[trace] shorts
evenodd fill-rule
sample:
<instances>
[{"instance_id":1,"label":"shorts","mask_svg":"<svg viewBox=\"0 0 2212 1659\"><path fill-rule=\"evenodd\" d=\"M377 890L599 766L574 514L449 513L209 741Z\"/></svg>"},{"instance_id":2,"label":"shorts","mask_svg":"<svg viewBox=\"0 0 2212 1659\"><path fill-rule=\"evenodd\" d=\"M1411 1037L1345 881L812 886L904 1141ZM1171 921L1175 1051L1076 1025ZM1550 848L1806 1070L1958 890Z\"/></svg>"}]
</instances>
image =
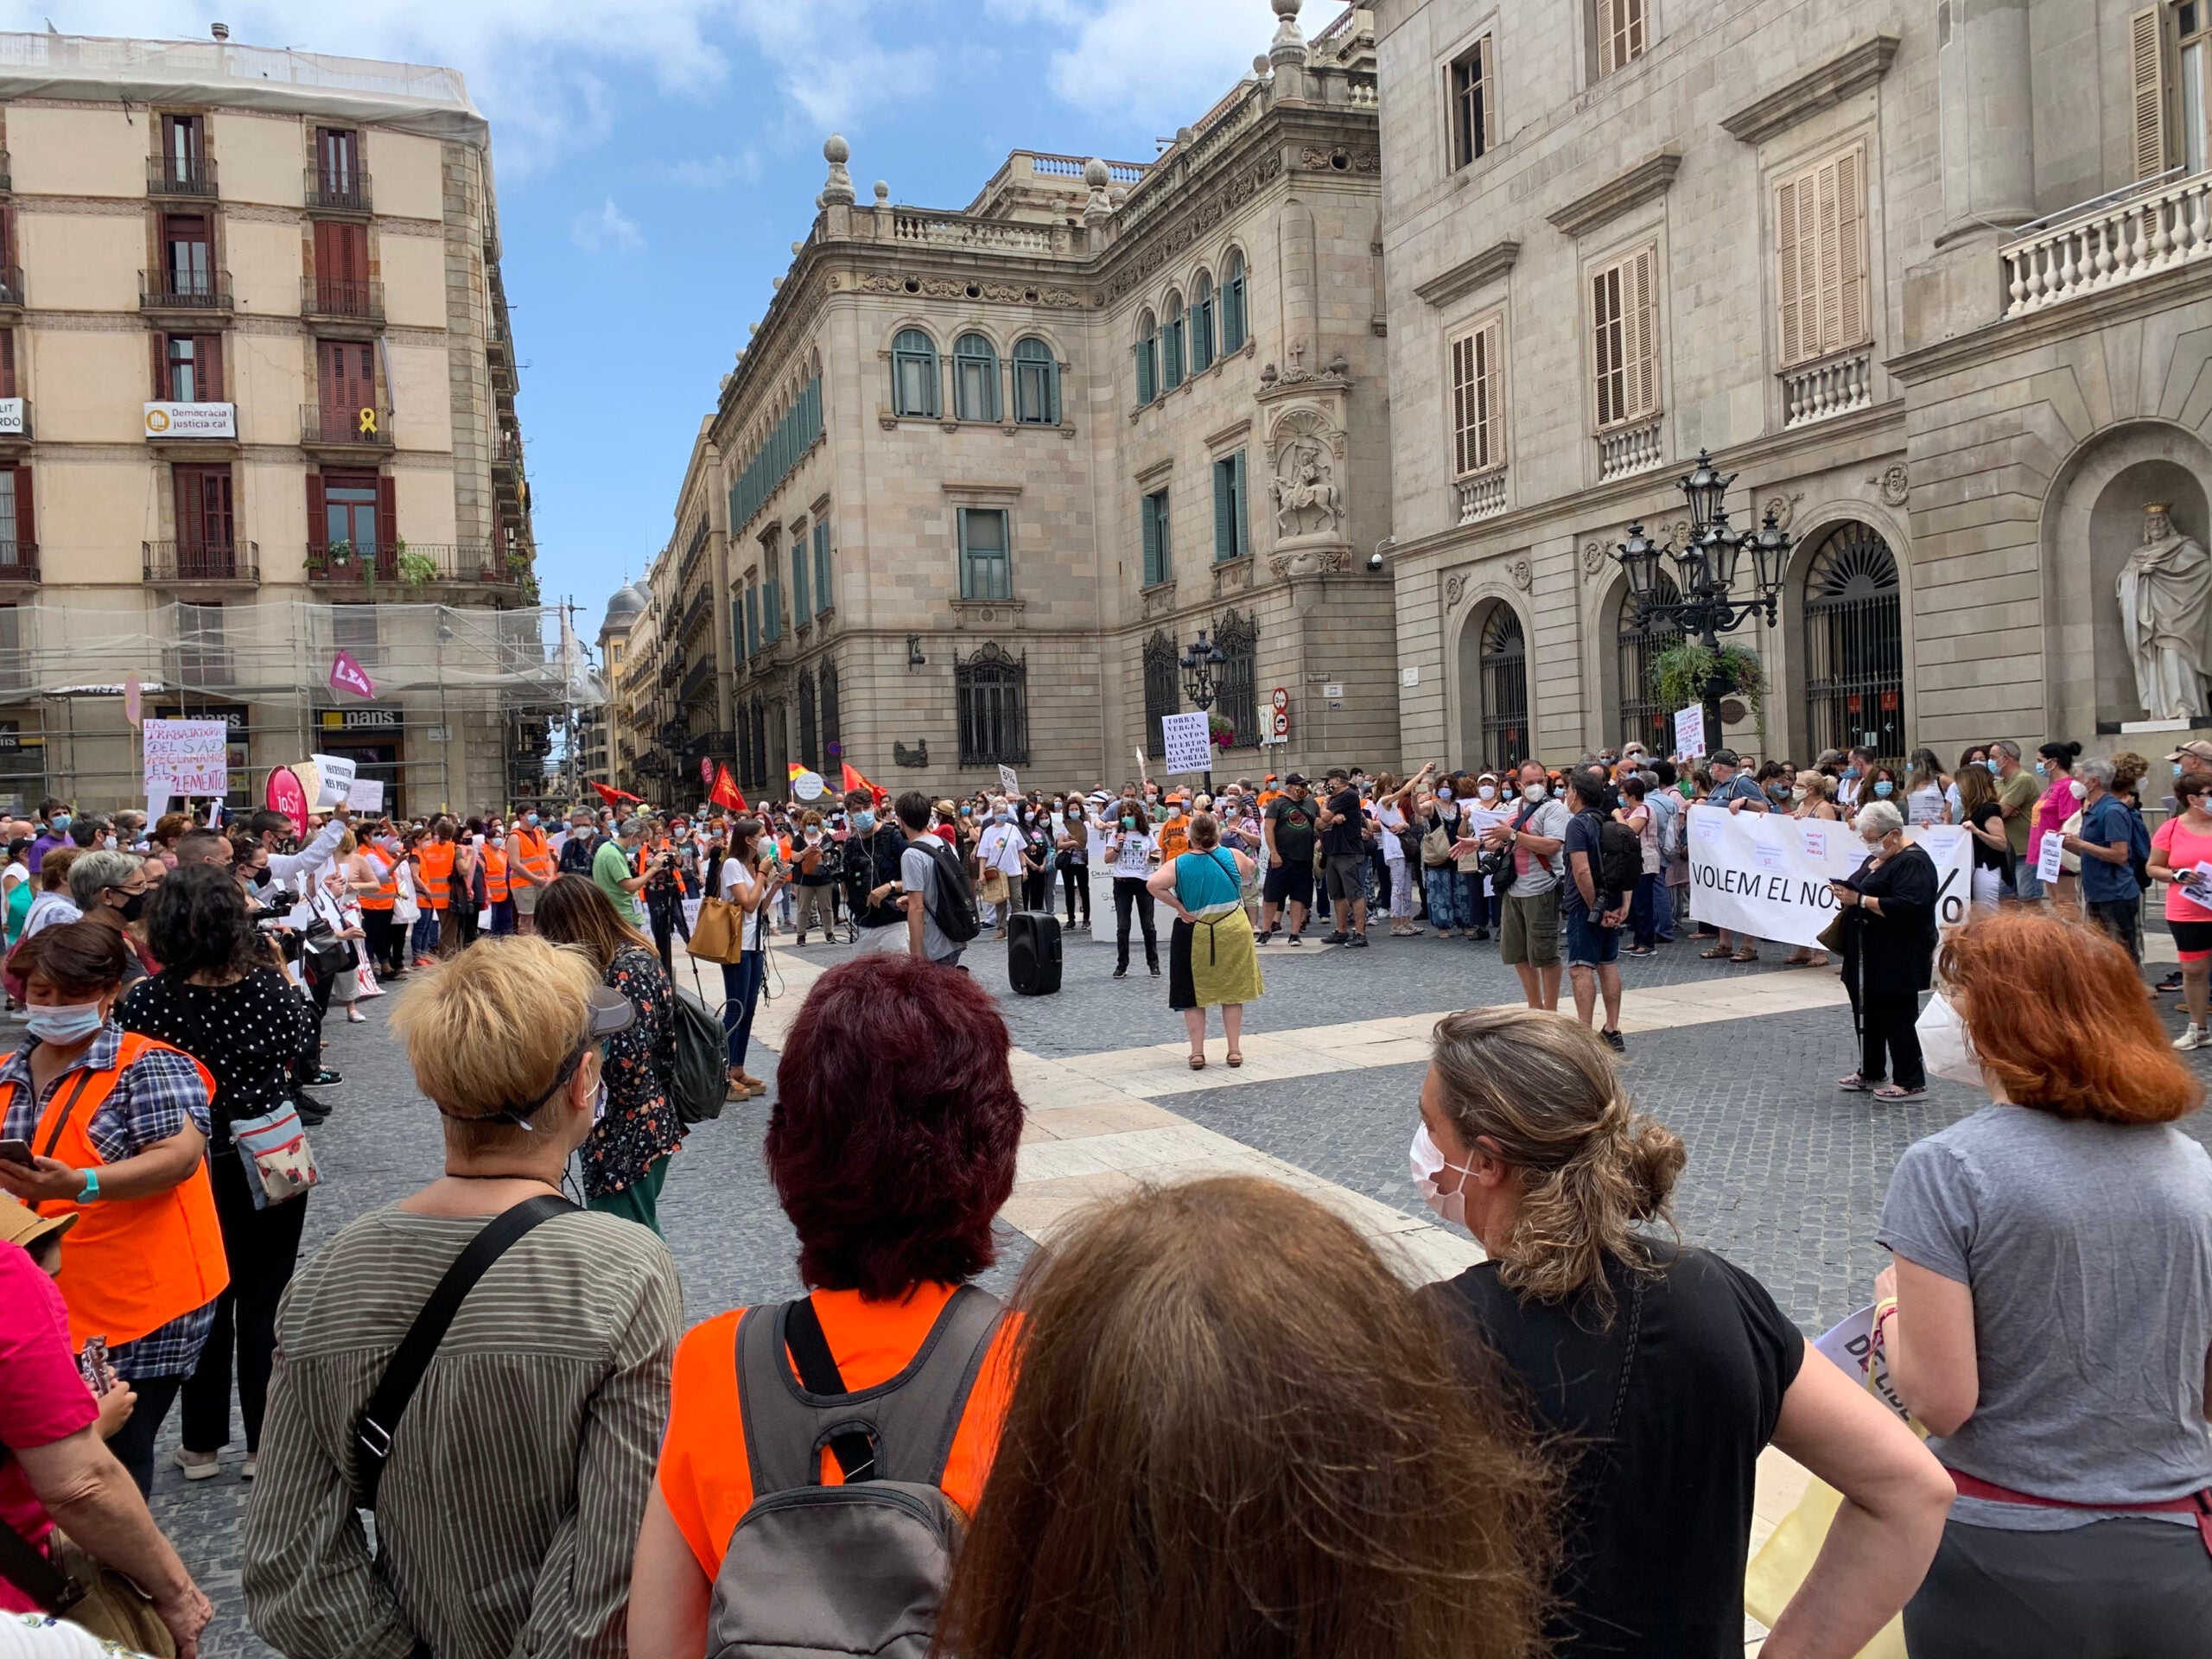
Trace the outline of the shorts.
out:
<instances>
[{"instance_id":1,"label":"shorts","mask_svg":"<svg viewBox=\"0 0 2212 1659\"><path fill-rule=\"evenodd\" d=\"M516 916L533 916L540 888L534 885L517 882L512 886L510 896Z\"/></svg>"},{"instance_id":2,"label":"shorts","mask_svg":"<svg viewBox=\"0 0 2212 1659\"><path fill-rule=\"evenodd\" d=\"M1272 906L1287 902L1311 908L1313 893L1313 874L1310 861L1287 859L1280 865L1268 868L1265 873L1262 887L1263 901Z\"/></svg>"},{"instance_id":3,"label":"shorts","mask_svg":"<svg viewBox=\"0 0 2212 1659\"><path fill-rule=\"evenodd\" d=\"M1577 904L1566 908L1565 916L1567 965L1591 968L1617 963L1623 928L1600 926L1597 914Z\"/></svg>"},{"instance_id":4,"label":"shorts","mask_svg":"<svg viewBox=\"0 0 2212 1659\"><path fill-rule=\"evenodd\" d=\"M1540 968L1555 968L1560 965L1560 892L1556 887L1532 896L1505 895L1500 931L1500 960L1505 966L1527 965Z\"/></svg>"},{"instance_id":5,"label":"shorts","mask_svg":"<svg viewBox=\"0 0 2212 1659\"><path fill-rule=\"evenodd\" d=\"M855 954L906 954L909 948L909 928L906 921L902 918L897 922L880 926L859 926L855 944Z\"/></svg>"},{"instance_id":6,"label":"shorts","mask_svg":"<svg viewBox=\"0 0 2212 1659\"><path fill-rule=\"evenodd\" d=\"M2202 961L2212 956L2212 923L2168 918L2168 929L2174 941L2179 959L2183 962Z\"/></svg>"},{"instance_id":7,"label":"shorts","mask_svg":"<svg viewBox=\"0 0 2212 1659\"><path fill-rule=\"evenodd\" d=\"M1368 854L1361 853L1328 855L1325 862L1325 893L1330 900L1360 901L1366 898Z\"/></svg>"}]
</instances>

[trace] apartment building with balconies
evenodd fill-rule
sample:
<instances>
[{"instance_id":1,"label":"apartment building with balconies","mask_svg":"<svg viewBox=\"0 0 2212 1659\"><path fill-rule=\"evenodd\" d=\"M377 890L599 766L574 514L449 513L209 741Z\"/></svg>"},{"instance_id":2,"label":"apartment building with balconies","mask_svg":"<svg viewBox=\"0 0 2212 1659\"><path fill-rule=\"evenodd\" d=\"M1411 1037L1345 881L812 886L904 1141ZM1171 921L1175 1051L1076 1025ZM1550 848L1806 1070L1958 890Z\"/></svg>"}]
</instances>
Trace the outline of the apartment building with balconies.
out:
<instances>
[{"instance_id":1,"label":"apartment building with balconies","mask_svg":"<svg viewBox=\"0 0 2212 1659\"><path fill-rule=\"evenodd\" d=\"M1681 546L1688 512L1675 481L1706 448L1738 480L1726 502L1740 528L1772 513L1794 540L1776 614L1727 636L1759 657L1764 692L1729 707L1728 737L1744 749L1797 757L1862 742L1891 757L2004 736L2120 741L2143 716L2113 588L2155 500L2202 545L2212 461L2198 343L2212 317L2212 179L2207 162L2212 12L2201 0L1957 0L1902 8L1857 0L1811 8L1786 0L1377 0L1397 598L1407 752L1494 766L1529 753L1554 763L1627 737L1674 746L1652 665L1680 636L1640 620L1613 553L1633 524Z\"/></svg>"},{"instance_id":2,"label":"apartment building with balconies","mask_svg":"<svg viewBox=\"0 0 2212 1659\"><path fill-rule=\"evenodd\" d=\"M317 750L351 755L397 806L416 811L533 795L546 735L532 696L560 696L543 646L487 127L455 71L205 41L110 40L47 34L0 35L0 804L53 792L110 805L141 794L119 691L129 673L144 684L147 713L225 719L232 728L232 798L245 802L264 769ZM369 699L333 690L331 664L346 650L378 688Z\"/></svg>"}]
</instances>

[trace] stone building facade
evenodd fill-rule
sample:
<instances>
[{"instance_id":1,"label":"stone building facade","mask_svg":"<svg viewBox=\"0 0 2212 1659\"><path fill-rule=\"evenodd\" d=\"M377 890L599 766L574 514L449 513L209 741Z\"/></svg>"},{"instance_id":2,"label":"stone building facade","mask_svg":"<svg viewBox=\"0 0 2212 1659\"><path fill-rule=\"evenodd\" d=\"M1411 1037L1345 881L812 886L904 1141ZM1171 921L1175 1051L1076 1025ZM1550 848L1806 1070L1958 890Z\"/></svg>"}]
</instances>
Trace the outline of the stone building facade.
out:
<instances>
[{"instance_id":1,"label":"stone building facade","mask_svg":"<svg viewBox=\"0 0 2212 1659\"><path fill-rule=\"evenodd\" d=\"M1224 648L1216 710L1230 730L1220 769L1250 773L1359 755L1373 766L1393 759L1400 722L1390 582L1366 567L1390 515L1372 14L1350 9L1309 42L1299 27L1300 0L1275 0L1281 29L1249 78L1147 164L1017 150L966 209L941 212L857 199L842 140L831 139L820 211L698 437L668 545L655 564L656 698L632 723L672 798L698 789L699 761L726 753L743 785L781 792L791 761L830 772L848 761L886 787L948 792L995 780L1001 762L1041 786L1090 785L1133 775L1139 747L1160 754L1160 716L1189 709L1177 659L1201 629ZM1275 689L1285 692L1287 741L1266 747Z\"/></svg>"},{"instance_id":2,"label":"stone building facade","mask_svg":"<svg viewBox=\"0 0 2212 1659\"><path fill-rule=\"evenodd\" d=\"M1891 756L2005 736L2154 746L2121 729L2145 719L2115 589L2154 502L2170 502L2178 535L2205 543L2212 391L2202 372L2212 292L2212 175L2206 172L2206 7L2111 0L1955 0L1902 9L1854 0L1814 9L1781 0L1381 0L1376 6L1392 409L1394 553L1406 755L1494 764L1527 752L1553 762L1633 735L1671 747L1649 667L1672 637L1636 625L1612 553L1631 523L1679 542L1687 512L1675 481L1704 448L1738 480L1727 502L1739 528L1770 510L1795 540L1772 626L1756 620L1730 638L1761 658L1764 697L1739 700L1727 734L1740 747L1798 757L1861 741Z\"/></svg>"},{"instance_id":3,"label":"stone building facade","mask_svg":"<svg viewBox=\"0 0 2212 1659\"><path fill-rule=\"evenodd\" d=\"M50 792L105 806L142 798L123 682L137 676L148 714L221 719L231 727L232 800L244 803L264 770L321 750L347 755L409 812L536 793L562 677L543 639L487 129L456 72L235 45L219 29L213 41L157 41L0 35L0 806L16 810ZM374 697L340 695L328 683L340 649L372 677Z\"/></svg>"}]
</instances>

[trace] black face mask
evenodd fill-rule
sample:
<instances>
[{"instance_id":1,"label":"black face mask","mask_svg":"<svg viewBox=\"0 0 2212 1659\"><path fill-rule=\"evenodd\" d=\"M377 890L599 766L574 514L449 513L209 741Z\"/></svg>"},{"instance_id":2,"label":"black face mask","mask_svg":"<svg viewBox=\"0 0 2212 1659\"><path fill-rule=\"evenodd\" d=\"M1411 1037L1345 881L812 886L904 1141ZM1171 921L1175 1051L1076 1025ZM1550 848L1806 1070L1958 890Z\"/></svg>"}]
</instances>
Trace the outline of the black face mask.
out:
<instances>
[{"instance_id":1,"label":"black face mask","mask_svg":"<svg viewBox=\"0 0 2212 1659\"><path fill-rule=\"evenodd\" d=\"M149 896L145 892L127 896L125 902L120 908L120 912L125 923L136 923L141 918Z\"/></svg>"},{"instance_id":2,"label":"black face mask","mask_svg":"<svg viewBox=\"0 0 2212 1659\"><path fill-rule=\"evenodd\" d=\"M265 868L255 870L249 878L252 885L257 887L266 887L273 879L272 873Z\"/></svg>"}]
</instances>

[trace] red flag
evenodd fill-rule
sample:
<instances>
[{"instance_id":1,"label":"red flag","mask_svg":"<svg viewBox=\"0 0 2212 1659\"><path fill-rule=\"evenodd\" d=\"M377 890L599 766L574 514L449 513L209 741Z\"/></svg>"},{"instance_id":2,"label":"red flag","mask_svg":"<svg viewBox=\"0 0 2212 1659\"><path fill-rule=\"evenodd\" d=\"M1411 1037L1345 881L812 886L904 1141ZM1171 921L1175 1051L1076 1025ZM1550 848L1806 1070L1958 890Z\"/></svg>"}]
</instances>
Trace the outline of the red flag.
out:
<instances>
[{"instance_id":1,"label":"red flag","mask_svg":"<svg viewBox=\"0 0 2212 1659\"><path fill-rule=\"evenodd\" d=\"M868 790L875 805L880 809L888 798L887 792L875 785L849 762L841 763L842 767L842 788L847 794L856 789Z\"/></svg>"},{"instance_id":2,"label":"red flag","mask_svg":"<svg viewBox=\"0 0 2212 1659\"><path fill-rule=\"evenodd\" d=\"M642 804L642 798L617 790L595 781L590 781L589 785L601 797L604 804L611 807L625 802Z\"/></svg>"},{"instance_id":3,"label":"red flag","mask_svg":"<svg viewBox=\"0 0 2212 1659\"><path fill-rule=\"evenodd\" d=\"M741 812L750 810L748 804L725 765L718 766L709 795L709 802Z\"/></svg>"}]
</instances>

